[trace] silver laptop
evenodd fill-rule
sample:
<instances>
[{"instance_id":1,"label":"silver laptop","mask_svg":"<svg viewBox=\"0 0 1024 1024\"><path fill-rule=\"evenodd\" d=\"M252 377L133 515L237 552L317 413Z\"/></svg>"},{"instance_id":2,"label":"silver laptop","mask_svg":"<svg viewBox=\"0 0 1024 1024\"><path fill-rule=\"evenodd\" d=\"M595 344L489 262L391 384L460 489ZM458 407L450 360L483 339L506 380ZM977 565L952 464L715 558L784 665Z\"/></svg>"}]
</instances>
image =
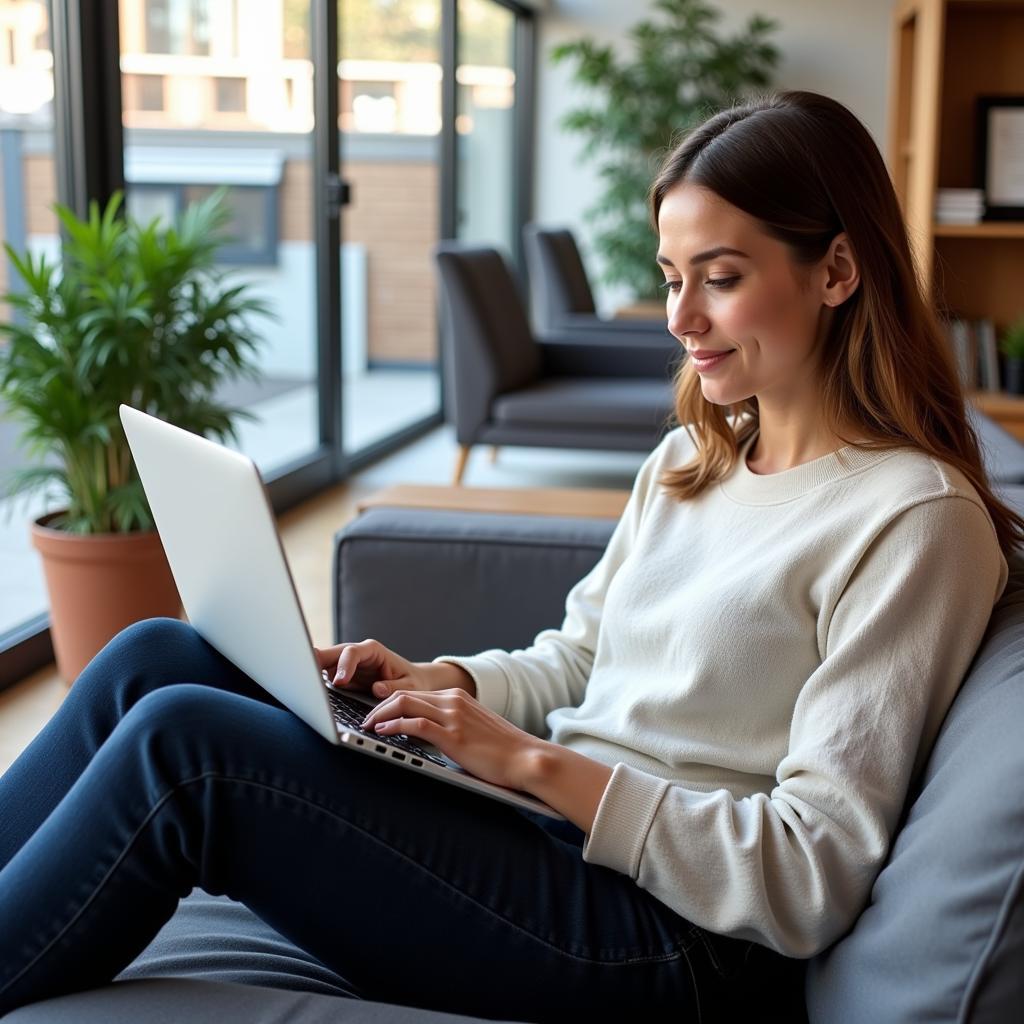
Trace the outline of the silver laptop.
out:
<instances>
[{"instance_id":1,"label":"silver laptop","mask_svg":"<svg viewBox=\"0 0 1024 1024\"><path fill-rule=\"evenodd\" d=\"M431 744L413 737L381 736L360 729L359 722L379 701L368 695L333 690L327 673L319 668L262 479L251 458L122 404L119 412L188 620L204 639L329 742L556 819L565 817L528 793L493 784L473 776Z\"/></svg>"}]
</instances>

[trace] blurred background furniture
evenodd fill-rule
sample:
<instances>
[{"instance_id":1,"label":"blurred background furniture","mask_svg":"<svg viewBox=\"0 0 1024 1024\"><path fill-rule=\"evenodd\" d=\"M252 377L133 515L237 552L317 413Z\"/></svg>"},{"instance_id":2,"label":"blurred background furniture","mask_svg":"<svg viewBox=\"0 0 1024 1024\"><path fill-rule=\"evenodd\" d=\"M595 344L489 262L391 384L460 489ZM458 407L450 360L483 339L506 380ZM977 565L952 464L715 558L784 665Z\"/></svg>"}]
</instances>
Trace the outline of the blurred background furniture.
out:
<instances>
[{"instance_id":1,"label":"blurred background furniture","mask_svg":"<svg viewBox=\"0 0 1024 1024\"><path fill-rule=\"evenodd\" d=\"M638 316L627 319L604 319L597 314L592 289L573 232L566 228L545 227L536 223L524 225L523 235L530 295L530 310L533 328L538 338L544 338L553 332L606 330L616 332L649 332L663 337L674 346L676 342L667 333L664 308L654 310L654 315L649 317Z\"/></svg>"},{"instance_id":2,"label":"blurred background furniture","mask_svg":"<svg viewBox=\"0 0 1024 1024\"><path fill-rule=\"evenodd\" d=\"M460 483L471 447L476 443L637 451L651 451L670 424L673 416L672 371L683 350L663 333L628 331L549 331L542 340L533 335L517 285L503 256L496 250L446 241L433 250L440 281L441 321L446 370L446 416L454 425L459 449L453 482Z\"/></svg>"}]
</instances>

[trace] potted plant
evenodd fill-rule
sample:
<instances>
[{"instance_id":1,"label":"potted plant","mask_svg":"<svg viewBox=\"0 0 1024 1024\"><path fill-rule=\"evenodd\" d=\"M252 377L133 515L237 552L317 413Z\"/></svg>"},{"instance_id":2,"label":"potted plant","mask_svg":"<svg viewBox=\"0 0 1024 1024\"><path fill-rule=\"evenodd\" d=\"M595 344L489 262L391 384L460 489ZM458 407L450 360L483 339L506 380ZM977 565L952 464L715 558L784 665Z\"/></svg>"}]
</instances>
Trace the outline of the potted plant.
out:
<instances>
[{"instance_id":1,"label":"potted plant","mask_svg":"<svg viewBox=\"0 0 1024 1024\"><path fill-rule=\"evenodd\" d=\"M1024 315L1009 327L1003 336L1000 347L1006 358L1006 392L1017 395L1024 394Z\"/></svg>"},{"instance_id":2,"label":"potted plant","mask_svg":"<svg viewBox=\"0 0 1024 1024\"><path fill-rule=\"evenodd\" d=\"M259 377L252 355L260 340L250 320L271 314L265 304L214 264L229 216L219 192L187 208L174 223L139 223L118 216L122 196L116 194L102 210L94 202L85 221L63 206L54 207L65 234L60 261L5 247L24 287L3 297L13 310L12 322L0 324L0 410L21 426L20 444L37 464L10 473L5 489L9 496L40 492L61 510L38 517L32 525L33 544L41 551L50 604L51 634L59 671L69 684L94 654L119 630L142 617L180 614L180 601L120 422L117 408L123 402L194 432L222 440L236 436L236 420L252 415L221 403L215 395L219 384L235 376Z\"/></svg>"},{"instance_id":3,"label":"potted plant","mask_svg":"<svg viewBox=\"0 0 1024 1024\"><path fill-rule=\"evenodd\" d=\"M593 102L566 114L562 126L587 138L581 156L597 161L603 190L599 201L587 210L588 223L595 223L594 246L603 259L602 281L627 286L638 299L656 298L663 278L653 259L657 243L650 226L646 196L657 167L675 137L715 111L729 105L750 89L768 86L780 52L767 39L778 23L759 16L750 17L744 32L730 38L719 38L713 28L721 13L701 0L655 0L652 7L665 17L661 22L643 20L628 32L634 53L629 57L618 56L611 46L599 46L589 38L555 47L550 54L553 63L574 62L574 80L593 95Z\"/></svg>"}]
</instances>

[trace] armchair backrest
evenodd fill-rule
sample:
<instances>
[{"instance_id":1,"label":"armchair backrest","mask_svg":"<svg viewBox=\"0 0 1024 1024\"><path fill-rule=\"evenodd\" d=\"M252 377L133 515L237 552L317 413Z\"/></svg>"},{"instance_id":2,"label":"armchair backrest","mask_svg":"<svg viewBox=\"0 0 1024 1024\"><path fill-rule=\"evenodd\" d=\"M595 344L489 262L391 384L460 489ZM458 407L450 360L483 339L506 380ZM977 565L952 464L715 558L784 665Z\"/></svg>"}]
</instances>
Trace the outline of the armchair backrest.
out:
<instances>
[{"instance_id":1,"label":"armchair backrest","mask_svg":"<svg viewBox=\"0 0 1024 1024\"><path fill-rule=\"evenodd\" d=\"M523 387L537 379L541 371L541 353L529 327L517 285L504 258L497 250L448 241L436 245L434 255L440 279L442 338L445 353L447 396L459 443L472 443L472 434L487 420L491 403L497 395Z\"/></svg>"},{"instance_id":2,"label":"armchair backrest","mask_svg":"<svg viewBox=\"0 0 1024 1024\"><path fill-rule=\"evenodd\" d=\"M530 307L535 329L540 332L556 329L568 314L595 314L595 303L586 272L574 236L570 230L544 228L536 224L527 224L524 228L524 243L530 291Z\"/></svg>"}]
</instances>

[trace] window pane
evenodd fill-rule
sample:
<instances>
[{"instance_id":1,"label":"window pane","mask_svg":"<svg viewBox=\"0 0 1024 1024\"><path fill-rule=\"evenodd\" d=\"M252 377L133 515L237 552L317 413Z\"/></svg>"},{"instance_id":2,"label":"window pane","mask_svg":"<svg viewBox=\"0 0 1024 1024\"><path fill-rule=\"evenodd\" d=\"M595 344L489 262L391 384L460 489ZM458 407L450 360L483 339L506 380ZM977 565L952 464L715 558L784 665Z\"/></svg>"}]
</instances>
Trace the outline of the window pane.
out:
<instances>
[{"instance_id":1,"label":"window pane","mask_svg":"<svg viewBox=\"0 0 1024 1024\"><path fill-rule=\"evenodd\" d=\"M355 452L437 411L440 405L434 279L430 251L437 238L439 179L439 135L441 123L440 0L340 0L339 124L344 133L342 177L352 185L352 203L343 210L342 318L343 333L344 434L346 450Z\"/></svg>"},{"instance_id":2,"label":"window pane","mask_svg":"<svg viewBox=\"0 0 1024 1024\"><path fill-rule=\"evenodd\" d=\"M244 113L246 109L246 80L241 78L217 77L216 82L216 109L221 112Z\"/></svg>"},{"instance_id":3,"label":"window pane","mask_svg":"<svg viewBox=\"0 0 1024 1024\"><path fill-rule=\"evenodd\" d=\"M47 6L43 0L6 0L0 8L0 237L17 252L44 253L54 259L59 251L58 229L52 206L56 199L53 128L53 84ZM56 508L57 502L41 494L9 497L6 486L0 492L0 649L10 644L13 631L49 609L40 559L30 542L29 524L34 518ZM11 472L40 464L18 443L23 427L0 399L0 481L6 482ZM0 250L0 294L21 291L22 283L5 253ZM11 322L12 309L0 301L0 323ZM0 347L10 342L0 334Z\"/></svg>"},{"instance_id":4,"label":"window pane","mask_svg":"<svg viewBox=\"0 0 1024 1024\"><path fill-rule=\"evenodd\" d=\"M209 23L209 10L212 0L142 0L144 10L146 50L151 53L182 54L208 54L210 46Z\"/></svg>"},{"instance_id":5,"label":"window pane","mask_svg":"<svg viewBox=\"0 0 1024 1024\"><path fill-rule=\"evenodd\" d=\"M246 282L277 318L252 320L254 334L262 340L256 354L260 380L225 380L216 398L255 414L255 422L239 421L240 446L267 475L319 448L318 356L312 178L313 79L308 47L309 0L120 0L121 63L124 85L125 167L129 212L140 219L166 217L225 185L230 222L219 250L220 265L236 283ZM163 101L159 108L130 102L134 80L162 79Z\"/></svg>"},{"instance_id":6,"label":"window pane","mask_svg":"<svg viewBox=\"0 0 1024 1024\"><path fill-rule=\"evenodd\" d=\"M176 190L172 188L148 187L139 187L128 190L126 200L126 208L129 217L142 223L147 224L155 219L165 224L172 223L177 212L177 199Z\"/></svg>"},{"instance_id":7,"label":"window pane","mask_svg":"<svg viewBox=\"0 0 1024 1024\"><path fill-rule=\"evenodd\" d=\"M510 254L516 249L514 214L515 121L514 117L515 85L514 59L515 15L491 0L458 0L458 112L456 121L458 162L457 230L459 239L495 246Z\"/></svg>"},{"instance_id":8,"label":"window pane","mask_svg":"<svg viewBox=\"0 0 1024 1024\"><path fill-rule=\"evenodd\" d=\"M268 255L273 263L273 255L270 251L276 240L276 232L267 219L268 195L264 187L228 187L223 200L229 211L231 218L225 231L230 240L225 247L238 254L240 260ZM216 189L211 186L192 186L183 188L184 203L198 202L210 196ZM276 199L276 193L272 191L270 199Z\"/></svg>"}]
</instances>

